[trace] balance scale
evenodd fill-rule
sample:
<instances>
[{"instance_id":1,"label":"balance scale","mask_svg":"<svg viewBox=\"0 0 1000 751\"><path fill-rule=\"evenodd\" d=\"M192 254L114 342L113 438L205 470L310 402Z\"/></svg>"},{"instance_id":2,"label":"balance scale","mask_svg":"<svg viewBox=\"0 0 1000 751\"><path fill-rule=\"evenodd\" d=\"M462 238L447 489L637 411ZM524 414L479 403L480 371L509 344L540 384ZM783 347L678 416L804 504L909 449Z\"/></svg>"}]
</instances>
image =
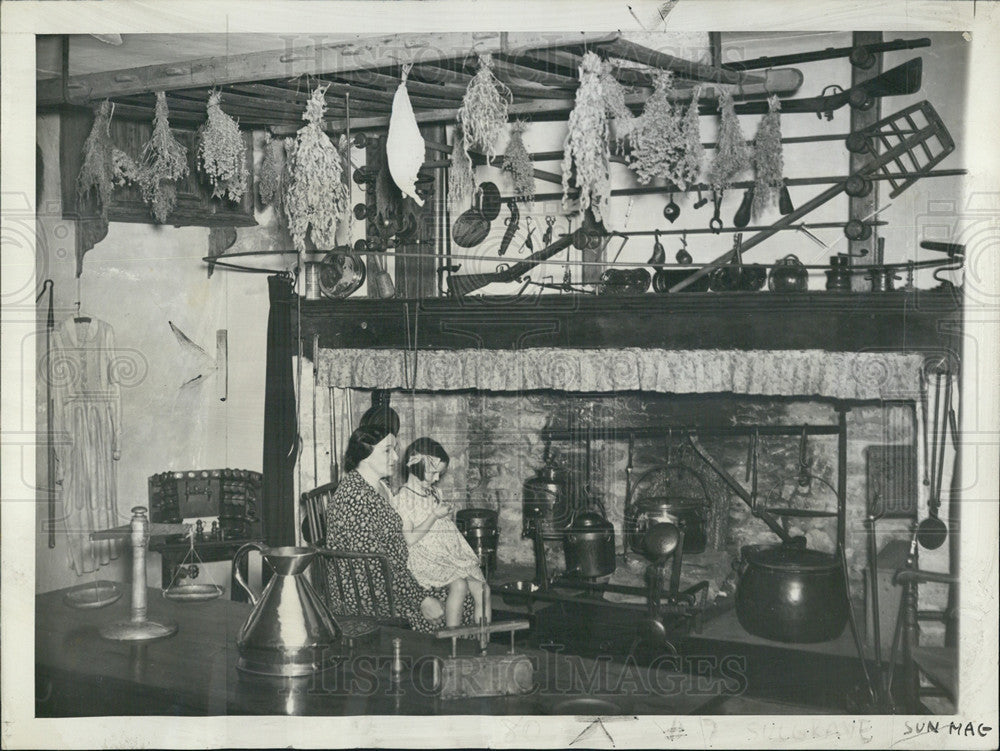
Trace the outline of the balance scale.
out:
<instances>
[{"instance_id":1,"label":"balance scale","mask_svg":"<svg viewBox=\"0 0 1000 751\"><path fill-rule=\"evenodd\" d=\"M106 530L91 533L90 538L94 541L129 537L133 552L130 620L111 623L100 628L99 633L103 638L116 641L142 642L165 638L174 635L178 629L177 623L167 618L149 619L147 612L146 565L146 553L150 536L162 536L189 533L191 526L186 524L153 523L149 521L146 507L138 506L131 509L133 515L130 524Z\"/></svg>"}]
</instances>

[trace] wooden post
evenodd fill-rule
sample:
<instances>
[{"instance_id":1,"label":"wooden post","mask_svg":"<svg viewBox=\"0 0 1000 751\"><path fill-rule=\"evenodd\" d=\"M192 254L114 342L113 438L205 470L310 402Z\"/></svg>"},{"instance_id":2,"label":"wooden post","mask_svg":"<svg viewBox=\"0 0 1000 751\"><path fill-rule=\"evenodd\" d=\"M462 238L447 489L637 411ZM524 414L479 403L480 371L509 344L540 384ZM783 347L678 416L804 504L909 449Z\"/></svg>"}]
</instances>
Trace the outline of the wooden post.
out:
<instances>
[{"instance_id":1,"label":"wooden post","mask_svg":"<svg viewBox=\"0 0 1000 751\"><path fill-rule=\"evenodd\" d=\"M417 299L436 296L436 248L435 215L437 190L425 200L425 205L419 211L418 216L417 241L398 245L397 249L406 256L395 258L395 283L397 296L409 299ZM444 125L421 126L421 132L425 139L436 142L443 142L445 138ZM434 176L435 181L446 180L447 170L437 169ZM425 159L433 158L434 153L429 151L425 155Z\"/></svg>"},{"instance_id":2,"label":"wooden post","mask_svg":"<svg viewBox=\"0 0 1000 751\"><path fill-rule=\"evenodd\" d=\"M873 225L871 236L865 240L848 240L848 250L854 258L852 263L856 265L869 266L875 264L875 254L878 238L878 230ZM878 209L878 183L876 182L867 196L849 197L849 211L848 220L863 220ZM869 127L881 119L881 99L875 98L872 106L866 110L851 108L850 129L853 132ZM883 57L881 53L873 53L875 60L873 64L867 68L852 66L851 86L856 86L871 78L883 73ZM879 32L853 32L852 41L853 46L879 43L883 41L883 33ZM868 154L850 154L849 171L854 173L870 160ZM870 283L863 274L853 274L852 285L855 290L869 290ZM863 257L857 257L864 249L869 253Z\"/></svg>"}]
</instances>

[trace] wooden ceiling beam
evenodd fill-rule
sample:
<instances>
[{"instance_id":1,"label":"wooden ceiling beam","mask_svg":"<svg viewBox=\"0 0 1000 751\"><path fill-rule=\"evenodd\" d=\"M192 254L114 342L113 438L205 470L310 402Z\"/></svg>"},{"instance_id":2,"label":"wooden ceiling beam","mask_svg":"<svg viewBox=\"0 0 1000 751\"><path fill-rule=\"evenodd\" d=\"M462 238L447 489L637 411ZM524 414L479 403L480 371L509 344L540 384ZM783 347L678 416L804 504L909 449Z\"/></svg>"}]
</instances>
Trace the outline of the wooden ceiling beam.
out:
<instances>
[{"instance_id":1,"label":"wooden ceiling beam","mask_svg":"<svg viewBox=\"0 0 1000 751\"><path fill-rule=\"evenodd\" d=\"M422 79L456 87L460 87L463 95L473 77L469 74L436 64L414 66L410 74L411 78L415 76ZM507 84L514 96L532 99L549 98L552 90L520 86L515 84Z\"/></svg>"},{"instance_id":2,"label":"wooden ceiling beam","mask_svg":"<svg viewBox=\"0 0 1000 751\"><path fill-rule=\"evenodd\" d=\"M450 33L402 34L315 46L294 50L283 49L234 55L217 55L190 60L75 76L71 76L64 82L62 77L38 81L36 93L37 107L71 102L79 104L111 97L188 88L214 87L238 83L292 78L299 75L319 76L368 69L391 68L410 63L418 64L482 53L517 53L532 49L569 45L606 43L618 38L618 33L452 32Z\"/></svg>"},{"instance_id":3,"label":"wooden ceiling beam","mask_svg":"<svg viewBox=\"0 0 1000 751\"><path fill-rule=\"evenodd\" d=\"M674 72L677 76L698 81L734 84L763 84L767 81L760 74L732 75L739 72L687 60L639 45L620 38L600 46L607 54L652 67ZM801 76L799 70L790 68L771 71L775 73L785 70L788 74Z\"/></svg>"},{"instance_id":4,"label":"wooden ceiling beam","mask_svg":"<svg viewBox=\"0 0 1000 751\"><path fill-rule=\"evenodd\" d=\"M494 59L493 66L498 78L505 83L510 83L517 85L534 84L548 89L575 90L579 84L578 78L566 76L540 68L532 67L518 63L506 58Z\"/></svg>"},{"instance_id":5,"label":"wooden ceiling beam","mask_svg":"<svg viewBox=\"0 0 1000 751\"><path fill-rule=\"evenodd\" d=\"M578 70L582 57L579 55L564 49L548 49L534 51L518 56L515 62L522 60L538 66L548 66L547 69L552 70L553 65L564 75L572 75L574 79L578 78Z\"/></svg>"},{"instance_id":6,"label":"wooden ceiling beam","mask_svg":"<svg viewBox=\"0 0 1000 751\"><path fill-rule=\"evenodd\" d=\"M466 88L425 82L417 80L411 75L407 81L407 90L411 95L426 96L434 98L455 99L461 99ZM378 86L392 93L398 88L401 79L374 71L366 70L336 74L337 78L352 83L374 86Z\"/></svg>"}]
</instances>

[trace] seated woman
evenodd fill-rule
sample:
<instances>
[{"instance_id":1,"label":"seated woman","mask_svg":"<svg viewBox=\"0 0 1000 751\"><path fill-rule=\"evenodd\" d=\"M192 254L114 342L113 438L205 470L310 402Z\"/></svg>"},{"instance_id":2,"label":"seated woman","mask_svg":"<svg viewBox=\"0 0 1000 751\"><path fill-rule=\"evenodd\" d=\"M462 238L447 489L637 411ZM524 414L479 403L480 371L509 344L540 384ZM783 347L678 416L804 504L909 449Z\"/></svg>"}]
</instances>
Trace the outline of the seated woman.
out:
<instances>
[{"instance_id":1,"label":"seated woman","mask_svg":"<svg viewBox=\"0 0 1000 751\"><path fill-rule=\"evenodd\" d=\"M401 518L389 503L390 491L384 480L392 471L397 459L396 438L385 424L369 424L355 430L349 439L344 462L345 474L326 508L327 545L330 549L386 554L392 574L392 586L399 616L407 620L414 630L432 632L443 627L443 605L448 593L446 587L422 588L407 567L408 549L403 535ZM366 586L359 586L356 593L351 586L344 589L345 606L354 612L374 614L374 605ZM465 597L462 622L471 625L474 621L474 605L471 597ZM332 565L328 563L331 591L335 591ZM376 580L375 586L384 590L386 583Z\"/></svg>"}]
</instances>

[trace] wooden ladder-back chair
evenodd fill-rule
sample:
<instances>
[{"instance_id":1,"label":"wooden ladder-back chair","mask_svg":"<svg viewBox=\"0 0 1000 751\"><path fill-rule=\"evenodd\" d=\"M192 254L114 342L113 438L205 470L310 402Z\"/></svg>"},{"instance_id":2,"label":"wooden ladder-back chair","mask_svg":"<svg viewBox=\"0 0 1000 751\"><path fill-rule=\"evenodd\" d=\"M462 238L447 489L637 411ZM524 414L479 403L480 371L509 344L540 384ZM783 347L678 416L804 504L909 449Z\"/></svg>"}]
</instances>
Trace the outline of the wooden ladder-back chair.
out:
<instances>
[{"instance_id":1,"label":"wooden ladder-back chair","mask_svg":"<svg viewBox=\"0 0 1000 751\"><path fill-rule=\"evenodd\" d=\"M914 713L925 711L922 699L939 696L957 707L958 697L958 647L950 644L946 633L953 627L956 615L949 607L939 611L921 611L917 609L918 595L918 585L926 583L946 584L952 587L958 587L958 577L950 573L929 571L908 567L898 571L895 577L895 583L903 588L902 600L900 609L903 620L904 695L907 705L906 709ZM920 645L920 620L938 620L944 622L946 627L945 646ZM926 679L931 685L924 687L922 679Z\"/></svg>"},{"instance_id":2,"label":"wooden ladder-back chair","mask_svg":"<svg viewBox=\"0 0 1000 751\"><path fill-rule=\"evenodd\" d=\"M387 556L381 553L332 549L326 548L326 507L336 488L337 483L327 483L301 495L303 537L310 546L315 547L322 557L312 568L312 579L314 586L334 615L344 615L372 619L382 624L401 626L406 622L398 615L393 589L393 575Z\"/></svg>"}]
</instances>

